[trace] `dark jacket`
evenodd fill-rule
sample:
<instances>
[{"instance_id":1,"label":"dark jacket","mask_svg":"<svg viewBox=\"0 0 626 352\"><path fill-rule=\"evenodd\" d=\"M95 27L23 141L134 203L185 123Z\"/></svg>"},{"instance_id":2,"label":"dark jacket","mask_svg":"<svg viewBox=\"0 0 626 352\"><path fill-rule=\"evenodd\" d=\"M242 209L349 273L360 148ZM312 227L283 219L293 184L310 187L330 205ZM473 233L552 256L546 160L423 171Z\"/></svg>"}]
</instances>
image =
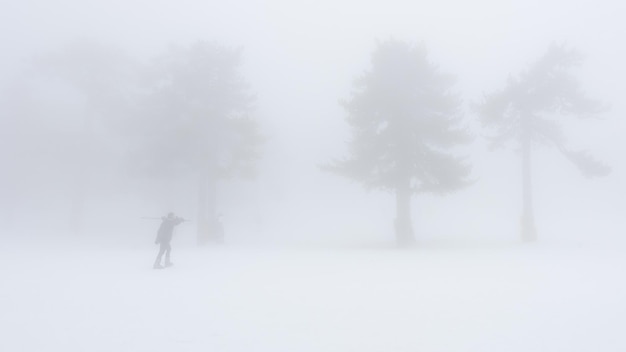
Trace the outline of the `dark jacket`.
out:
<instances>
[{"instance_id":1,"label":"dark jacket","mask_svg":"<svg viewBox=\"0 0 626 352\"><path fill-rule=\"evenodd\" d=\"M173 232L174 227L178 225L184 221L184 219L176 217L164 217L160 226L157 233L157 237L155 243L161 243L166 244L170 242L172 238Z\"/></svg>"}]
</instances>

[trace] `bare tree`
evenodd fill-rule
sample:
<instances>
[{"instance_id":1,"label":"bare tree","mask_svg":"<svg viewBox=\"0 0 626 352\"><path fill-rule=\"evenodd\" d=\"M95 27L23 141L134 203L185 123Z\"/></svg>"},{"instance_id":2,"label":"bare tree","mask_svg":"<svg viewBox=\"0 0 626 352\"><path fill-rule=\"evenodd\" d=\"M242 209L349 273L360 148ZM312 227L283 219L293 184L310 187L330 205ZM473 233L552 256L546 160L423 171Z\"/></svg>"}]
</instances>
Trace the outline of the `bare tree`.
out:
<instances>
[{"instance_id":1,"label":"bare tree","mask_svg":"<svg viewBox=\"0 0 626 352\"><path fill-rule=\"evenodd\" d=\"M521 147L523 188L523 211L521 221L521 236L523 241L533 241L537 239L533 209L531 160L533 143L556 147L564 156L575 164L586 177L603 176L610 172L610 168L594 158L586 151L571 150L566 145L559 120L567 116L587 118L606 110L605 106L599 102L586 97L570 69L582 63L582 54L563 45L552 44L543 56L517 77L510 77L506 86L502 89L487 95L481 103L475 106L485 128L494 134L490 137L493 147L503 146L511 140Z\"/></svg>"},{"instance_id":2,"label":"bare tree","mask_svg":"<svg viewBox=\"0 0 626 352\"><path fill-rule=\"evenodd\" d=\"M466 185L470 167L464 159L447 151L451 147L469 142L470 136L460 125L460 98L451 91L454 83L453 76L439 72L438 68L427 60L427 50L422 46L413 46L393 39L379 44L372 56L372 68L355 80L352 97L341 104L347 112L347 121L352 128L351 153L349 157L336 160L325 166L326 169L362 183L365 187L394 192L396 197L396 215L395 224L396 240L399 245L407 245L414 242L411 218L411 196L418 193L429 192L442 194L454 191Z\"/></svg>"}]
</instances>

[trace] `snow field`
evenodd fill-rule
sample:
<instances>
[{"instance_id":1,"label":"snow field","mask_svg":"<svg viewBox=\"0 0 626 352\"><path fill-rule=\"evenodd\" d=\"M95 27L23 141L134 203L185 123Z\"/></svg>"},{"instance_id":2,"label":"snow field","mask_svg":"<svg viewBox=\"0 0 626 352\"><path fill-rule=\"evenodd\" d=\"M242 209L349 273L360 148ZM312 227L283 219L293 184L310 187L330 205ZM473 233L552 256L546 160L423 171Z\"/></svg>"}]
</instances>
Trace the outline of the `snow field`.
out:
<instances>
[{"instance_id":1,"label":"snow field","mask_svg":"<svg viewBox=\"0 0 626 352\"><path fill-rule=\"evenodd\" d=\"M157 248L114 250L87 248L32 248L13 246L0 250L6 264L1 267L0 320L0 351L133 351L236 351L240 352L317 351L625 351L626 339L622 337L626 322L626 285L623 279L626 260L619 250L507 246L496 248L470 248L362 249L248 248L229 246L210 248L178 248L174 245L173 255L174 267L163 270L150 269Z\"/></svg>"}]
</instances>

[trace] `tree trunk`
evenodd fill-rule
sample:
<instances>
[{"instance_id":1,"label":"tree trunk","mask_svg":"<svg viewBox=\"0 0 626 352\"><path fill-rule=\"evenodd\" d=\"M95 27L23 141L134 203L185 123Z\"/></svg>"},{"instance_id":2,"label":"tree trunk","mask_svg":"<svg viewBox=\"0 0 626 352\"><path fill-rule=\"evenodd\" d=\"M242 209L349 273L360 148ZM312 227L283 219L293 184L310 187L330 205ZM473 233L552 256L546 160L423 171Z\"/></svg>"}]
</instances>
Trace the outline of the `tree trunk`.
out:
<instances>
[{"instance_id":1,"label":"tree trunk","mask_svg":"<svg viewBox=\"0 0 626 352\"><path fill-rule=\"evenodd\" d=\"M82 235L84 230L84 214L86 199L85 193L86 191L84 176L78 178L75 184L71 201L70 209L69 222L69 227L72 234L77 235Z\"/></svg>"},{"instance_id":2,"label":"tree trunk","mask_svg":"<svg viewBox=\"0 0 626 352\"><path fill-rule=\"evenodd\" d=\"M93 135L94 113L87 107L85 107L83 120L82 133L78 136L80 149L77 153L76 158L76 163L78 167L74 174L75 179L72 185L74 187L72 196L69 223L71 232L82 235L85 229L85 210L88 198L88 192L90 188L92 180L92 160L95 155L93 144Z\"/></svg>"},{"instance_id":3,"label":"tree trunk","mask_svg":"<svg viewBox=\"0 0 626 352\"><path fill-rule=\"evenodd\" d=\"M198 177L198 195L197 218L197 244L200 245L205 244L208 240L208 178L207 173L201 172Z\"/></svg>"},{"instance_id":4,"label":"tree trunk","mask_svg":"<svg viewBox=\"0 0 626 352\"><path fill-rule=\"evenodd\" d=\"M212 173L206 171L199 174L198 201L198 217L197 230L197 241L198 245L203 245L212 242L220 242L221 240L217 230L216 203L216 180Z\"/></svg>"},{"instance_id":5,"label":"tree trunk","mask_svg":"<svg viewBox=\"0 0 626 352\"><path fill-rule=\"evenodd\" d=\"M398 246L403 247L408 246L415 243L411 221L411 194L408 186L408 182L404 182L406 183L396 188L396 214L395 225L396 239Z\"/></svg>"},{"instance_id":6,"label":"tree trunk","mask_svg":"<svg viewBox=\"0 0 626 352\"><path fill-rule=\"evenodd\" d=\"M523 211L521 221L521 237L523 242L531 242L537 240L537 235L534 220L532 197L531 161L531 137L528 130L528 126L524 126L525 130L522 137L522 175L523 183L522 187L523 193Z\"/></svg>"}]
</instances>

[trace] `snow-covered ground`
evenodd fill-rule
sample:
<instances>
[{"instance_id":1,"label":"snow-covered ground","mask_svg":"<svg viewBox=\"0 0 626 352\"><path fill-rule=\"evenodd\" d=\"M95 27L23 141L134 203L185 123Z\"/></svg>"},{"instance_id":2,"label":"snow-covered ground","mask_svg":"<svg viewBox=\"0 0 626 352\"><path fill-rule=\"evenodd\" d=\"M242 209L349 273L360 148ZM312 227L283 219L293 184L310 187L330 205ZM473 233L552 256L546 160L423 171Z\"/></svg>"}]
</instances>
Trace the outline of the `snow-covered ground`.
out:
<instances>
[{"instance_id":1,"label":"snow-covered ground","mask_svg":"<svg viewBox=\"0 0 626 352\"><path fill-rule=\"evenodd\" d=\"M0 314L0 351L129 352L236 351L240 352L403 351L568 351L626 351L626 256L621 249L589 249L540 245L507 245L472 247L430 245L408 250L385 248L248 248L231 245L209 248L173 248L174 268L153 271L151 264L157 248L107 249L88 247L68 249L61 245L35 247L11 243L0 248L1 267Z\"/></svg>"}]
</instances>

